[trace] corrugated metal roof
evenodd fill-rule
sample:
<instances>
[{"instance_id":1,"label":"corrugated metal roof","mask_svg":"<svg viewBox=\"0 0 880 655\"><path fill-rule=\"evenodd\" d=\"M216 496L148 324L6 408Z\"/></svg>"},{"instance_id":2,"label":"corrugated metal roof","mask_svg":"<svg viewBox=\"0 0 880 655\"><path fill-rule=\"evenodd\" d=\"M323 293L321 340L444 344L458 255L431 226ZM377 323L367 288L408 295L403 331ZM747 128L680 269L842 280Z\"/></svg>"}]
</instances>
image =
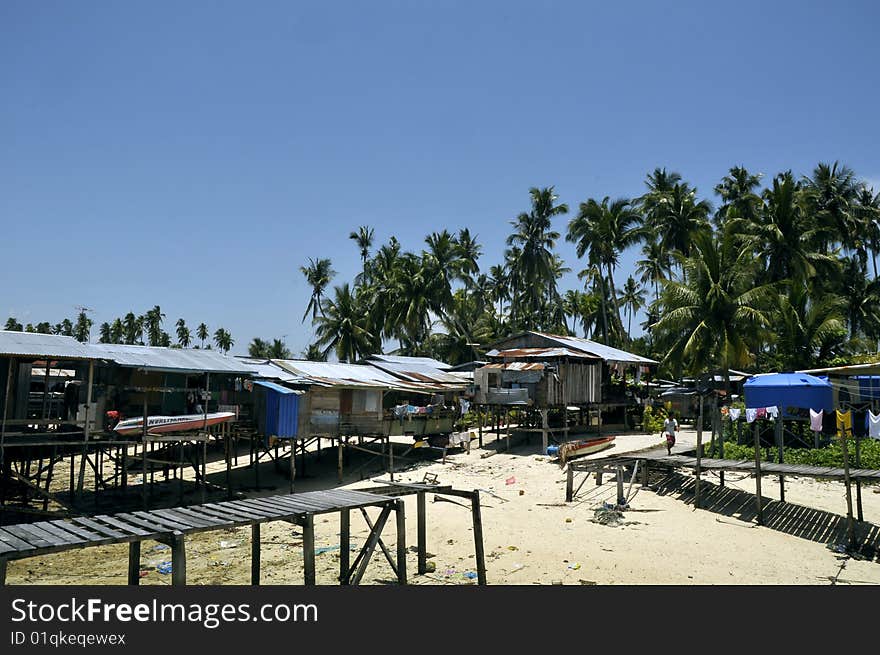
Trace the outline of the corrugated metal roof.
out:
<instances>
[{"instance_id":1,"label":"corrugated metal roof","mask_svg":"<svg viewBox=\"0 0 880 655\"><path fill-rule=\"evenodd\" d=\"M655 360L643 357L587 339L576 337L571 337L539 332L534 333L555 341L568 348L594 355L601 358L607 362L630 363L657 364Z\"/></svg>"},{"instance_id":2,"label":"corrugated metal roof","mask_svg":"<svg viewBox=\"0 0 880 655\"><path fill-rule=\"evenodd\" d=\"M294 374L269 360L257 358L236 357L243 363L254 370L253 377L279 380L286 383L297 384L311 384L308 378Z\"/></svg>"},{"instance_id":3,"label":"corrugated metal roof","mask_svg":"<svg viewBox=\"0 0 880 655\"><path fill-rule=\"evenodd\" d=\"M449 373L428 365L417 363L399 363L379 361L367 361L368 364L386 372L406 380L421 382L445 384L459 384L461 380Z\"/></svg>"},{"instance_id":4,"label":"corrugated metal roof","mask_svg":"<svg viewBox=\"0 0 880 655\"><path fill-rule=\"evenodd\" d=\"M204 349L182 349L148 346L117 344L89 344L89 349L104 359L109 359L121 366L146 370L174 372L243 374L253 374L255 370L237 358L224 355L217 351Z\"/></svg>"},{"instance_id":5,"label":"corrugated metal roof","mask_svg":"<svg viewBox=\"0 0 880 655\"><path fill-rule=\"evenodd\" d=\"M385 362L393 364L412 365L426 366L432 368L440 370L447 370L451 368L451 365L429 357L414 357L378 354L372 355L367 360L372 360Z\"/></svg>"},{"instance_id":6,"label":"corrugated metal roof","mask_svg":"<svg viewBox=\"0 0 880 655\"><path fill-rule=\"evenodd\" d=\"M493 369L522 371L533 370L543 370L545 367L543 363L525 362L506 362L504 363L495 363L489 364L481 368Z\"/></svg>"},{"instance_id":7,"label":"corrugated metal roof","mask_svg":"<svg viewBox=\"0 0 880 655\"><path fill-rule=\"evenodd\" d=\"M292 394L301 395L306 392L298 390L293 390L275 383L264 380L255 380L254 384L274 391L283 394Z\"/></svg>"},{"instance_id":8,"label":"corrugated metal roof","mask_svg":"<svg viewBox=\"0 0 880 655\"><path fill-rule=\"evenodd\" d=\"M89 360L102 359L101 355L91 351L88 344L84 344L69 336L54 335L2 330L0 334L0 356L34 357L58 359L83 360Z\"/></svg>"},{"instance_id":9,"label":"corrugated metal roof","mask_svg":"<svg viewBox=\"0 0 880 655\"><path fill-rule=\"evenodd\" d=\"M331 387L383 389L428 393L450 389L454 384L443 385L431 382L408 381L396 377L372 365L319 362L300 360L271 360L276 364L295 374L305 377L314 384ZM465 386L456 380L461 388Z\"/></svg>"},{"instance_id":10,"label":"corrugated metal roof","mask_svg":"<svg viewBox=\"0 0 880 655\"><path fill-rule=\"evenodd\" d=\"M594 360L599 360L600 357L567 348L557 347L559 348L520 348L501 350L491 350L485 356L492 358L552 358L565 357Z\"/></svg>"}]
</instances>

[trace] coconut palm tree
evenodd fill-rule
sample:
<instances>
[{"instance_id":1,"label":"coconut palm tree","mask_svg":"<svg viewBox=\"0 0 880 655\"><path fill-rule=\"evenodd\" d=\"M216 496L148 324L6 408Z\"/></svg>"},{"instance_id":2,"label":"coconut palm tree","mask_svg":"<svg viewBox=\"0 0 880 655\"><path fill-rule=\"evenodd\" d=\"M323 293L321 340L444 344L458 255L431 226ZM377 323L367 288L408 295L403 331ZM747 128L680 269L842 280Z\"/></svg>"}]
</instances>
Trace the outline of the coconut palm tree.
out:
<instances>
[{"instance_id":1,"label":"coconut palm tree","mask_svg":"<svg viewBox=\"0 0 880 655\"><path fill-rule=\"evenodd\" d=\"M757 266L750 252L739 248L730 229L717 234L706 231L696 232L691 248L692 256L677 255L683 271L683 280L666 280L661 300L663 312L654 329L659 344L663 344L665 352L663 361L680 375L683 366L694 375L715 366L725 371L733 367L745 367L749 364L758 345L762 331L770 325L769 299L775 296L775 285L755 285Z\"/></svg>"},{"instance_id":2,"label":"coconut palm tree","mask_svg":"<svg viewBox=\"0 0 880 655\"><path fill-rule=\"evenodd\" d=\"M218 328L214 334L214 341L218 349L222 351L225 355L229 351L234 344L234 341L230 333L226 330L222 328Z\"/></svg>"},{"instance_id":3,"label":"coconut palm tree","mask_svg":"<svg viewBox=\"0 0 880 655\"><path fill-rule=\"evenodd\" d=\"M42 334L52 334L52 325L48 322L39 322L35 327L36 332Z\"/></svg>"},{"instance_id":4,"label":"coconut palm tree","mask_svg":"<svg viewBox=\"0 0 880 655\"><path fill-rule=\"evenodd\" d=\"M829 295L812 300L806 286L796 285L785 293L779 295L777 312L774 317L774 330L778 365L781 370L796 370L828 363L834 355L840 352L847 338L847 332L844 314L846 306L845 300Z\"/></svg>"},{"instance_id":5,"label":"coconut palm tree","mask_svg":"<svg viewBox=\"0 0 880 655\"><path fill-rule=\"evenodd\" d=\"M632 340L631 331L631 324L634 313L645 307L645 293L633 277L629 275L621 293L621 301L628 316L627 333Z\"/></svg>"},{"instance_id":6,"label":"coconut palm tree","mask_svg":"<svg viewBox=\"0 0 880 655\"><path fill-rule=\"evenodd\" d=\"M533 316L540 315L542 302L554 297L556 289L556 279L553 273L553 250L560 234L552 229L552 218L569 213L568 207L565 203L556 204L557 197L554 192L554 186L530 189L531 210L520 214L511 223L515 231L506 239L509 249L506 253L510 266L512 305L512 316L524 327L532 327Z\"/></svg>"},{"instance_id":7,"label":"coconut palm tree","mask_svg":"<svg viewBox=\"0 0 880 655\"><path fill-rule=\"evenodd\" d=\"M248 346L248 353L250 357L257 358L268 358L269 344L261 338L255 337Z\"/></svg>"},{"instance_id":8,"label":"coconut palm tree","mask_svg":"<svg viewBox=\"0 0 880 655\"><path fill-rule=\"evenodd\" d=\"M455 244L459 265L459 275L466 286L470 286L479 272L480 271L478 261L482 253L482 246L476 241L476 237L472 236L468 228L459 229Z\"/></svg>"},{"instance_id":9,"label":"coconut palm tree","mask_svg":"<svg viewBox=\"0 0 880 655\"><path fill-rule=\"evenodd\" d=\"M132 311L126 314L123 320L125 343L130 345L138 343L143 329L143 325L140 317L136 316Z\"/></svg>"},{"instance_id":10,"label":"coconut palm tree","mask_svg":"<svg viewBox=\"0 0 880 655\"><path fill-rule=\"evenodd\" d=\"M715 218L716 226L721 226L728 217L735 216L754 221L762 199L754 192L760 185L762 174L752 174L744 166L736 166L731 168L729 172L715 188L715 193L721 197L722 203L717 212Z\"/></svg>"},{"instance_id":11,"label":"coconut palm tree","mask_svg":"<svg viewBox=\"0 0 880 655\"><path fill-rule=\"evenodd\" d=\"M156 305L152 309L147 311L144 318L144 324L147 334L149 345L154 346L160 346L163 340L162 333L162 323L165 319L165 315L161 310L160 306Z\"/></svg>"},{"instance_id":12,"label":"coconut palm tree","mask_svg":"<svg viewBox=\"0 0 880 655\"><path fill-rule=\"evenodd\" d=\"M197 328L196 336L200 339L201 344L201 348L204 349L205 345L205 341L209 338L209 329L207 325L202 321Z\"/></svg>"},{"instance_id":13,"label":"coconut palm tree","mask_svg":"<svg viewBox=\"0 0 880 655\"><path fill-rule=\"evenodd\" d=\"M365 282L367 278L367 266L369 258L370 249L374 240L374 229L367 226L360 226L357 231L353 231L349 234L349 238L355 242L360 252L363 268L362 275Z\"/></svg>"},{"instance_id":14,"label":"coconut palm tree","mask_svg":"<svg viewBox=\"0 0 880 655\"><path fill-rule=\"evenodd\" d=\"M8 331L23 331L23 325L13 317L9 317L6 322L4 329Z\"/></svg>"},{"instance_id":15,"label":"coconut palm tree","mask_svg":"<svg viewBox=\"0 0 880 655\"><path fill-rule=\"evenodd\" d=\"M73 329L73 335L79 342L88 342L90 337L90 330L94 322L86 315L85 311L80 311Z\"/></svg>"},{"instance_id":16,"label":"coconut palm tree","mask_svg":"<svg viewBox=\"0 0 880 655\"><path fill-rule=\"evenodd\" d=\"M125 337L125 328L122 319L116 318L111 325L110 343L117 344L124 343Z\"/></svg>"},{"instance_id":17,"label":"coconut palm tree","mask_svg":"<svg viewBox=\"0 0 880 655\"><path fill-rule=\"evenodd\" d=\"M858 198L859 186L853 170L836 161L832 164L822 163L817 165L811 176L804 178L805 198L809 212L814 215L819 227L825 227L846 250L850 251L855 247L856 224L854 217L854 209Z\"/></svg>"},{"instance_id":18,"label":"coconut palm tree","mask_svg":"<svg viewBox=\"0 0 880 655\"><path fill-rule=\"evenodd\" d=\"M315 260L309 258L309 266L299 268L312 288L311 296L302 320L304 322L311 311L313 323L317 318L319 312L323 315L323 296L326 288L336 273L332 268L332 263L330 259L326 258L319 258Z\"/></svg>"},{"instance_id":19,"label":"coconut palm tree","mask_svg":"<svg viewBox=\"0 0 880 655\"><path fill-rule=\"evenodd\" d=\"M640 275L639 280L643 285L651 284L654 290L654 303L659 302L659 294L660 284L670 275L672 266L670 257L659 240L654 238L648 238L642 249L643 259L636 261L636 273Z\"/></svg>"},{"instance_id":20,"label":"coconut palm tree","mask_svg":"<svg viewBox=\"0 0 880 655\"><path fill-rule=\"evenodd\" d=\"M187 327L183 318L179 318L176 323L176 329L177 341L181 348L189 348L191 341L191 333L188 327Z\"/></svg>"},{"instance_id":21,"label":"coconut palm tree","mask_svg":"<svg viewBox=\"0 0 880 655\"><path fill-rule=\"evenodd\" d=\"M314 343L308 345L306 350L301 353L302 358L309 361L326 361L326 356L318 345Z\"/></svg>"},{"instance_id":22,"label":"coconut palm tree","mask_svg":"<svg viewBox=\"0 0 880 655\"><path fill-rule=\"evenodd\" d=\"M860 255L863 259L867 259L869 249L873 268L874 279L878 279L877 256L880 251L880 193L875 194L873 189L862 183L859 190L854 211L854 217L859 237Z\"/></svg>"},{"instance_id":23,"label":"coconut palm tree","mask_svg":"<svg viewBox=\"0 0 880 655\"><path fill-rule=\"evenodd\" d=\"M112 343L111 329L111 325L107 322L103 322L99 327L99 343Z\"/></svg>"},{"instance_id":24,"label":"coconut palm tree","mask_svg":"<svg viewBox=\"0 0 880 655\"><path fill-rule=\"evenodd\" d=\"M582 257L587 253L589 264L605 271L605 286L609 291L617 322L621 321L621 317L614 279L614 272L621 252L641 239L645 236L641 216L629 199L621 198L612 201L607 196L600 202L592 198L581 204L578 215L570 221L566 240L575 243L578 257Z\"/></svg>"},{"instance_id":25,"label":"coconut palm tree","mask_svg":"<svg viewBox=\"0 0 880 655\"><path fill-rule=\"evenodd\" d=\"M358 301L357 295L351 291L349 283L334 287L334 298L326 302L325 313L316 319L316 326L317 345L323 348L322 354L325 358L334 348L339 361L352 363L365 356L378 351L376 336L369 331L366 322L366 314Z\"/></svg>"},{"instance_id":26,"label":"coconut palm tree","mask_svg":"<svg viewBox=\"0 0 880 655\"><path fill-rule=\"evenodd\" d=\"M696 196L696 189L692 189L684 183L674 185L668 196L666 203L658 209L658 218L661 222L655 227L666 252L678 252L688 256L696 236L706 232L710 229L708 217L711 212L711 206L706 200L698 200Z\"/></svg>"}]
</instances>

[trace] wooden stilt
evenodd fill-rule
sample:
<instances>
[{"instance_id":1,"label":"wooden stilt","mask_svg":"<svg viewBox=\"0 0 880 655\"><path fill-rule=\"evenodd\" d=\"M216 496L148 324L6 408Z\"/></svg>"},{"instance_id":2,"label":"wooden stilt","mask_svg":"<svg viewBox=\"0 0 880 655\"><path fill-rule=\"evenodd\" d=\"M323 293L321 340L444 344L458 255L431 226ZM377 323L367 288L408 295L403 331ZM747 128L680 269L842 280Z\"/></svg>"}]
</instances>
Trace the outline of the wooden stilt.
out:
<instances>
[{"instance_id":1,"label":"wooden stilt","mask_svg":"<svg viewBox=\"0 0 880 655\"><path fill-rule=\"evenodd\" d=\"M340 513L340 571L339 580L341 585L348 585L349 581L350 571L350 509L342 509Z\"/></svg>"},{"instance_id":2,"label":"wooden stilt","mask_svg":"<svg viewBox=\"0 0 880 655\"><path fill-rule=\"evenodd\" d=\"M695 509L700 507L700 494L701 472L702 446L703 415L704 399L701 394L700 399L699 415L697 427L696 463L695 470L695 484L694 507Z\"/></svg>"},{"instance_id":3,"label":"wooden stilt","mask_svg":"<svg viewBox=\"0 0 880 655\"><path fill-rule=\"evenodd\" d=\"M405 503L403 499L398 499L395 504L397 534L396 539L396 554L398 583L402 585L407 584L406 565L406 535L405 512Z\"/></svg>"},{"instance_id":4,"label":"wooden stilt","mask_svg":"<svg viewBox=\"0 0 880 655\"><path fill-rule=\"evenodd\" d=\"M172 552L172 586L186 586L186 563L185 536L179 532L175 532L172 536L171 542Z\"/></svg>"},{"instance_id":5,"label":"wooden stilt","mask_svg":"<svg viewBox=\"0 0 880 655\"><path fill-rule=\"evenodd\" d=\"M251 585L257 586L260 584L261 572L261 527L259 523L255 523L251 527Z\"/></svg>"},{"instance_id":6,"label":"wooden stilt","mask_svg":"<svg viewBox=\"0 0 880 655\"><path fill-rule=\"evenodd\" d=\"M342 484L343 480L343 439L340 435L337 439L337 475L338 483Z\"/></svg>"},{"instance_id":7,"label":"wooden stilt","mask_svg":"<svg viewBox=\"0 0 880 655\"><path fill-rule=\"evenodd\" d=\"M304 568L304 585L313 587L316 583L315 556L314 519L314 514L306 514L303 519L303 546Z\"/></svg>"},{"instance_id":8,"label":"wooden stilt","mask_svg":"<svg viewBox=\"0 0 880 655\"><path fill-rule=\"evenodd\" d=\"M427 572L426 519L426 492L421 491L417 493L417 538L418 560L417 568L418 574L422 575Z\"/></svg>"},{"instance_id":9,"label":"wooden stilt","mask_svg":"<svg viewBox=\"0 0 880 655\"><path fill-rule=\"evenodd\" d=\"M857 517L860 522L864 520L863 517L861 482L857 477L855 481L856 491L856 499ZM854 435L855 449L855 467L860 469L860 438L858 435Z\"/></svg>"},{"instance_id":10,"label":"wooden stilt","mask_svg":"<svg viewBox=\"0 0 880 655\"><path fill-rule=\"evenodd\" d=\"M761 489L761 461L760 442L759 427L757 421L754 424L754 441L755 463L756 487L756 517L758 525L763 525L763 515Z\"/></svg>"},{"instance_id":11,"label":"wooden stilt","mask_svg":"<svg viewBox=\"0 0 880 655\"><path fill-rule=\"evenodd\" d=\"M479 490L474 490L471 494L471 499L473 528L475 551L475 560L478 577L478 585L487 585L482 525Z\"/></svg>"},{"instance_id":12,"label":"wooden stilt","mask_svg":"<svg viewBox=\"0 0 880 655\"><path fill-rule=\"evenodd\" d=\"M778 461L780 464L784 463L784 426L781 414L782 408L779 408L780 414L774 424L776 441L778 452ZM785 478L783 474L779 474L780 496L780 501L785 503Z\"/></svg>"},{"instance_id":13,"label":"wooden stilt","mask_svg":"<svg viewBox=\"0 0 880 655\"><path fill-rule=\"evenodd\" d=\"M849 471L847 440L846 430L841 428L840 435L843 460L845 491L846 489L847 515L847 525L848 541L851 548L855 546L855 542L854 521L852 507L852 502L851 481Z\"/></svg>"},{"instance_id":14,"label":"wooden stilt","mask_svg":"<svg viewBox=\"0 0 880 655\"><path fill-rule=\"evenodd\" d=\"M295 439L291 441L291 446L290 453L291 453L289 465L289 493L294 494L295 478L296 470L295 461L296 443Z\"/></svg>"},{"instance_id":15,"label":"wooden stilt","mask_svg":"<svg viewBox=\"0 0 880 655\"><path fill-rule=\"evenodd\" d=\"M0 587L5 586L6 584L7 564L7 560L4 558L0 558Z\"/></svg>"},{"instance_id":16,"label":"wooden stilt","mask_svg":"<svg viewBox=\"0 0 880 655\"><path fill-rule=\"evenodd\" d=\"M140 575L140 563L141 541L134 541L129 543L128 570L128 585L139 585Z\"/></svg>"},{"instance_id":17,"label":"wooden stilt","mask_svg":"<svg viewBox=\"0 0 880 655\"><path fill-rule=\"evenodd\" d=\"M574 488L574 472L570 464L567 468L566 477L566 497L565 495L566 502L572 502L573 498Z\"/></svg>"}]
</instances>

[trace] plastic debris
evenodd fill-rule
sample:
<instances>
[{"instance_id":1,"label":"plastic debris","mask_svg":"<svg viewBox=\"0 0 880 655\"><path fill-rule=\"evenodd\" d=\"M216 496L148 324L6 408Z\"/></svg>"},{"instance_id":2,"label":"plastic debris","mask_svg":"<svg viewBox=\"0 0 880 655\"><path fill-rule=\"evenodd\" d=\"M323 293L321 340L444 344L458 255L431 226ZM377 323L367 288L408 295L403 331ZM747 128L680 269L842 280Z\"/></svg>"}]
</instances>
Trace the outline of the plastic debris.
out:
<instances>
[{"instance_id":1,"label":"plastic debris","mask_svg":"<svg viewBox=\"0 0 880 655\"><path fill-rule=\"evenodd\" d=\"M335 546L331 546L316 548L315 550L315 554L318 555L331 551L338 550L340 546L336 545Z\"/></svg>"},{"instance_id":2,"label":"plastic debris","mask_svg":"<svg viewBox=\"0 0 880 655\"><path fill-rule=\"evenodd\" d=\"M508 550L513 551L517 551L518 549L518 547L514 545L511 545L507 547Z\"/></svg>"},{"instance_id":3,"label":"plastic debris","mask_svg":"<svg viewBox=\"0 0 880 655\"><path fill-rule=\"evenodd\" d=\"M575 570L577 570L581 568L581 564L579 563L573 563L568 565L568 569Z\"/></svg>"},{"instance_id":4,"label":"plastic debris","mask_svg":"<svg viewBox=\"0 0 880 655\"><path fill-rule=\"evenodd\" d=\"M156 568L157 571L162 574L168 574L172 573L172 562L161 562Z\"/></svg>"},{"instance_id":5,"label":"plastic debris","mask_svg":"<svg viewBox=\"0 0 880 655\"><path fill-rule=\"evenodd\" d=\"M234 548L240 545L240 541L231 541L221 540L220 543L220 547L223 548Z\"/></svg>"},{"instance_id":6,"label":"plastic debris","mask_svg":"<svg viewBox=\"0 0 880 655\"><path fill-rule=\"evenodd\" d=\"M472 580L479 578L476 572L470 572L470 571L463 574L465 578Z\"/></svg>"},{"instance_id":7,"label":"plastic debris","mask_svg":"<svg viewBox=\"0 0 880 655\"><path fill-rule=\"evenodd\" d=\"M506 485L511 485L516 483L516 479L515 476L511 476L511 477L506 479L505 482Z\"/></svg>"},{"instance_id":8,"label":"plastic debris","mask_svg":"<svg viewBox=\"0 0 880 655\"><path fill-rule=\"evenodd\" d=\"M428 573L432 573L436 571L436 563L432 561L428 561L427 563L426 561L426 572Z\"/></svg>"},{"instance_id":9,"label":"plastic debris","mask_svg":"<svg viewBox=\"0 0 880 655\"><path fill-rule=\"evenodd\" d=\"M151 549L154 551L161 551L169 549L169 546L164 544L158 544Z\"/></svg>"},{"instance_id":10,"label":"plastic debris","mask_svg":"<svg viewBox=\"0 0 880 655\"><path fill-rule=\"evenodd\" d=\"M525 565L521 563L514 563L512 569L512 571L517 571L522 569L525 568Z\"/></svg>"}]
</instances>

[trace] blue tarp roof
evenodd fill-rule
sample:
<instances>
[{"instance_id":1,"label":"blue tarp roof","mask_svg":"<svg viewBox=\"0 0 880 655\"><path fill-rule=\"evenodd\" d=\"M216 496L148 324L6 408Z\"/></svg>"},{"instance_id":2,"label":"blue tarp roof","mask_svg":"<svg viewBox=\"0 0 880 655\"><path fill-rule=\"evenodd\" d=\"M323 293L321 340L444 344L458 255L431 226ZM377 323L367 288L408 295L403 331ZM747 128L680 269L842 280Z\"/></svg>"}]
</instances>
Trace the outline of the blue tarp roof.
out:
<instances>
[{"instance_id":1,"label":"blue tarp roof","mask_svg":"<svg viewBox=\"0 0 880 655\"><path fill-rule=\"evenodd\" d=\"M780 407L784 413L787 407L817 410L821 409L829 411L833 409L832 386L828 380L802 373L780 373L752 377L744 383L746 408L756 408L772 406Z\"/></svg>"},{"instance_id":2,"label":"blue tarp roof","mask_svg":"<svg viewBox=\"0 0 880 655\"><path fill-rule=\"evenodd\" d=\"M267 381L263 380L255 380L254 384L270 389L279 393L286 394L295 394L299 395L303 393L302 391L298 391L287 388L272 382Z\"/></svg>"}]
</instances>

